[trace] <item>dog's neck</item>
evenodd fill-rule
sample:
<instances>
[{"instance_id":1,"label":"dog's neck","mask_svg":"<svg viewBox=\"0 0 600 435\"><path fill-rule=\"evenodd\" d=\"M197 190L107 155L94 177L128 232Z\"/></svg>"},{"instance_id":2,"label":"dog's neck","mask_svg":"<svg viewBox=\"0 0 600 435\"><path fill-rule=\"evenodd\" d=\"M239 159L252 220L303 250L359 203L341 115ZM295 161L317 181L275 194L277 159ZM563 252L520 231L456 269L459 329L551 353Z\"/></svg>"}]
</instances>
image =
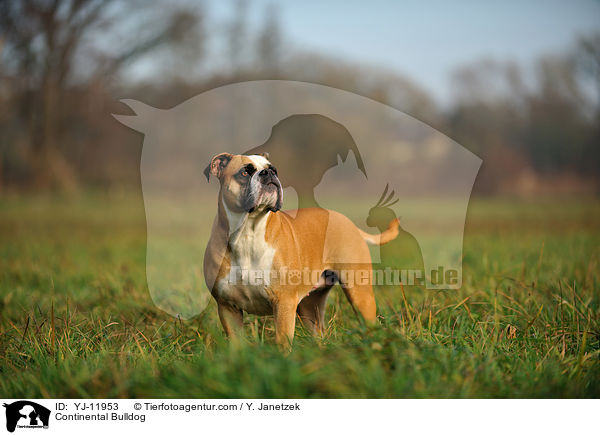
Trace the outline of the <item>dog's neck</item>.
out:
<instances>
[{"instance_id":1,"label":"dog's neck","mask_svg":"<svg viewBox=\"0 0 600 435\"><path fill-rule=\"evenodd\" d=\"M227 234L230 246L235 246L241 236L248 237L253 237L259 233L264 237L265 226L269 216L272 212L265 207L260 207L250 213L244 211L240 212L232 210L227 205L221 197L219 203L219 214L220 224L222 228L227 228Z\"/></svg>"}]
</instances>

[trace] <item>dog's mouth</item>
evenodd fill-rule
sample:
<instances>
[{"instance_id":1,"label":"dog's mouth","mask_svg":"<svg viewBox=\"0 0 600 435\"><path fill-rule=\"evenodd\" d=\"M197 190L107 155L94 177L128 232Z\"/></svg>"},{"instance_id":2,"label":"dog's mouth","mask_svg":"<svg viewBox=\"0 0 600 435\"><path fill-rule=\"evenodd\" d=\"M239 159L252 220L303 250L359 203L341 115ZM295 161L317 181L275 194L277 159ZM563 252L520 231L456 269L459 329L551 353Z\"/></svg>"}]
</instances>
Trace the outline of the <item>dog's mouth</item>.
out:
<instances>
[{"instance_id":1,"label":"dog's mouth","mask_svg":"<svg viewBox=\"0 0 600 435\"><path fill-rule=\"evenodd\" d=\"M280 210L282 206L282 188L280 183L276 180L270 180L266 183L260 185L260 188L255 195L249 195L246 200L244 207L248 213L252 213L262 211L269 211L276 212Z\"/></svg>"},{"instance_id":2,"label":"dog's mouth","mask_svg":"<svg viewBox=\"0 0 600 435\"><path fill-rule=\"evenodd\" d=\"M245 194L243 195L242 206L248 213L260 213L266 211L271 211L276 212L280 210L282 206L283 195L282 186L276 174L272 169L268 171L262 171L254 175L247 187Z\"/></svg>"},{"instance_id":3,"label":"dog's mouth","mask_svg":"<svg viewBox=\"0 0 600 435\"><path fill-rule=\"evenodd\" d=\"M275 178L266 183L262 187L261 202L265 205L267 209L271 211L276 212L281 209L282 203L282 189L281 185L277 179Z\"/></svg>"}]
</instances>

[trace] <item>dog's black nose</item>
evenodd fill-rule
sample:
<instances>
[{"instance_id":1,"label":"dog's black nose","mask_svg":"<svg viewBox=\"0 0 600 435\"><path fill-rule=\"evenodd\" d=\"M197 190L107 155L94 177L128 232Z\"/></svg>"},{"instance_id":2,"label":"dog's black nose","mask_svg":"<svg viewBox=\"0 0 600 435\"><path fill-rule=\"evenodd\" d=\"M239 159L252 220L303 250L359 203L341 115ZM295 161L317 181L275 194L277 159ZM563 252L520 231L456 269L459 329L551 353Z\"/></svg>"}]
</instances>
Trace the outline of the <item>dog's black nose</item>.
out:
<instances>
[{"instance_id":1,"label":"dog's black nose","mask_svg":"<svg viewBox=\"0 0 600 435\"><path fill-rule=\"evenodd\" d=\"M259 179L263 184L267 184L274 181L276 177L276 173L274 169L270 168L265 168L258 173Z\"/></svg>"}]
</instances>

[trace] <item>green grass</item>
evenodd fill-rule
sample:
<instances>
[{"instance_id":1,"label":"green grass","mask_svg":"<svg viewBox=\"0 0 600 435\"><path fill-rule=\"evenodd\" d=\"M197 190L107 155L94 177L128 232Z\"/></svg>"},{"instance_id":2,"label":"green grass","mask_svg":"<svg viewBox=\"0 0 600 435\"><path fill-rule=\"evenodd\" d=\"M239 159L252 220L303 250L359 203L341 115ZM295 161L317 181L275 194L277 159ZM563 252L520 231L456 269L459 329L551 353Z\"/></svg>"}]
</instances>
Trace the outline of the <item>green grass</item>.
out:
<instances>
[{"instance_id":1,"label":"green grass","mask_svg":"<svg viewBox=\"0 0 600 435\"><path fill-rule=\"evenodd\" d=\"M408 288L405 293L380 290L376 293L380 326L365 330L338 289L331 293L328 308L329 329L322 339L312 338L298 326L292 353L281 353L274 344L272 319L246 316L246 342L234 348L223 337L213 303L198 317L187 321L175 319L154 306L145 283L145 224L141 197L113 200L95 195L78 200L49 197L7 197L0 200L0 397L217 397L362 398L419 397L600 397L600 276L598 267L600 234L600 203L596 200L514 202L507 200L472 200L465 235L463 285L460 291L429 291Z\"/></svg>"}]
</instances>

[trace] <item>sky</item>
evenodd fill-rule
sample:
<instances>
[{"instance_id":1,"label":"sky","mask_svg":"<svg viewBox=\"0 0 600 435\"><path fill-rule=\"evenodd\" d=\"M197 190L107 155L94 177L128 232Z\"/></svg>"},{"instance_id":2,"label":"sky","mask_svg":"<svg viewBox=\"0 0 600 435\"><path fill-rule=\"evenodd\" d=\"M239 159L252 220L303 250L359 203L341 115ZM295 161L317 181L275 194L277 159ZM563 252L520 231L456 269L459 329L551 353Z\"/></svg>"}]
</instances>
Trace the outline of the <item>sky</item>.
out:
<instances>
[{"instance_id":1,"label":"sky","mask_svg":"<svg viewBox=\"0 0 600 435\"><path fill-rule=\"evenodd\" d=\"M585 0L577 1L540 0L530 1L401 1L315 0L293 1L249 0L249 18L251 27L258 27L263 19L265 10L271 3L277 7L281 25L287 43L296 48L326 55L331 54L356 63L385 68L403 74L417 83L442 104L452 98L451 73L462 66L483 59L514 60L526 69L531 67L534 61L541 56L566 51L575 41L578 36L600 31L600 1ZM232 0L209 1L210 13L219 22L231 14Z\"/></svg>"}]
</instances>

